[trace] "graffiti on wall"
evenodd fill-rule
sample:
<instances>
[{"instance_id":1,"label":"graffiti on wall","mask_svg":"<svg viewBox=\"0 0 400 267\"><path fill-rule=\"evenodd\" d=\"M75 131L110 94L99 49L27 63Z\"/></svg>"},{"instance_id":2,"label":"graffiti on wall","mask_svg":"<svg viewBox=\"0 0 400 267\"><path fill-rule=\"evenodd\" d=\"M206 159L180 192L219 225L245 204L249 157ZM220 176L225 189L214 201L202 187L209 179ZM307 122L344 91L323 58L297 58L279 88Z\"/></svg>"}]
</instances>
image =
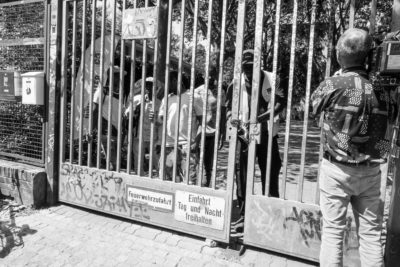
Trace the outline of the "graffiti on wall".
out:
<instances>
[{"instance_id":1,"label":"graffiti on wall","mask_svg":"<svg viewBox=\"0 0 400 267\"><path fill-rule=\"evenodd\" d=\"M297 206L281 206L270 203L266 206L264 202L254 201L250 213L250 223L248 228L248 233L251 239L260 240L268 246L272 246L277 248L288 249L296 251L308 251L312 254L317 251L319 251L322 231L322 215L320 209L311 207L309 208ZM355 226L353 224L353 218L349 215L346 219L346 224L344 238L345 253L350 253L350 251L356 251L358 247L358 243ZM293 247L288 248L287 240L292 240Z\"/></svg>"},{"instance_id":2,"label":"graffiti on wall","mask_svg":"<svg viewBox=\"0 0 400 267\"><path fill-rule=\"evenodd\" d=\"M104 211L120 213L126 214L132 217L149 220L150 218L147 205L143 203L129 202L126 197L126 185L123 178L113 172L102 171L85 167L66 164L63 164L61 169L60 190L60 199L67 201L92 207Z\"/></svg>"}]
</instances>

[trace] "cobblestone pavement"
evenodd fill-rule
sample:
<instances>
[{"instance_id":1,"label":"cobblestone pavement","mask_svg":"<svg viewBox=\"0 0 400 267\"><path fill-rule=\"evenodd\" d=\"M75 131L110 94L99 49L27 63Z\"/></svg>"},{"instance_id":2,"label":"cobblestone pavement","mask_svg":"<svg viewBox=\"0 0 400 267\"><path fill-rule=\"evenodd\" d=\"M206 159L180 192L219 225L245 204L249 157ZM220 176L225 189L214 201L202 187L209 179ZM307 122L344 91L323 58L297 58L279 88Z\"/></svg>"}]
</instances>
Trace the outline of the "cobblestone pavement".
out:
<instances>
[{"instance_id":1,"label":"cobblestone pavement","mask_svg":"<svg viewBox=\"0 0 400 267\"><path fill-rule=\"evenodd\" d=\"M2 238L2 247L0 247L0 266L16 267L21 266L144 266L255 266L297 267L316 266L311 263L252 248L246 248L245 253L239 257L239 251L222 245L215 247L208 246L204 239L199 238L110 216L66 205L60 205L52 208L35 211L28 215L16 217L14 227L10 223L3 225L0 231Z\"/></svg>"}]
</instances>

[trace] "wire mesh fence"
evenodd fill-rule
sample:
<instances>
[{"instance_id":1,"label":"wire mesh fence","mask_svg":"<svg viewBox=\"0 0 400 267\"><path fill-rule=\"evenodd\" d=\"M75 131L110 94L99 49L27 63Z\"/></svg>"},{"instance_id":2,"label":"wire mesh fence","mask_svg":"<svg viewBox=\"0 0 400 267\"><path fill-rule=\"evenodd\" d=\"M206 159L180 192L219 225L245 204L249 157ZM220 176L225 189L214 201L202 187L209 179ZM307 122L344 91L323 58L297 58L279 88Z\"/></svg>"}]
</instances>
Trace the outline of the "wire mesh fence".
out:
<instances>
[{"instance_id":1,"label":"wire mesh fence","mask_svg":"<svg viewBox=\"0 0 400 267\"><path fill-rule=\"evenodd\" d=\"M35 1L30 3L27 1L7 1L10 3L4 4L0 3L0 39L16 39L35 38L39 38L44 36L44 25L43 20L45 12L45 1Z\"/></svg>"},{"instance_id":2,"label":"wire mesh fence","mask_svg":"<svg viewBox=\"0 0 400 267\"><path fill-rule=\"evenodd\" d=\"M37 161L42 161L43 139L42 134L43 130L44 110L44 106L30 105L24 105L18 102L0 101L0 148L1 154L4 154L18 158L22 158Z\"/></svg>"},{"instance_id":3,"label":"wire mesh fence","mask_svg":"<svg viewBox=\"0 0 400 267\"><path fill-rule=\"evenodd\" d=\"M45 70L45 32L46 2L42 0L29 0L27 1L0 1L0 71L18 71L22 73ZM10 98L9 96L0 95L0 155L9 157L15 159L21 159L28 162L33 162L41 164L44 162L44 137L45 105L24 105L21 101L21 97Z\"/></svg>"},{"instance_id":4,"label":"wire mesh fence","mask_svg":"<svg viewBox=\"0 0 400 267\"><path fill-rule=\"evenodd\" d=\"M44 67L44 45L17 45L13 46L6 46L0 47L0 70L4 70L17 68L21 71L25 72L32 71L43 71Z\"/></svg>"}]
</instances>

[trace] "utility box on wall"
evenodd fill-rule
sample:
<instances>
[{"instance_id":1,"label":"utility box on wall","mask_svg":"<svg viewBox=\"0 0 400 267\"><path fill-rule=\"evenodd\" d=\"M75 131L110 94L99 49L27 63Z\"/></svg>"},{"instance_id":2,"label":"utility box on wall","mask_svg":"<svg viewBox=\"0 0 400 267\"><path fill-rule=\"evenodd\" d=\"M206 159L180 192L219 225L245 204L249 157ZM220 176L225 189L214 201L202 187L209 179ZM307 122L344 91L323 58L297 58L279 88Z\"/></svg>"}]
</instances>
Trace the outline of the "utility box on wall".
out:
<instances>
[{"instance_id":1,"label":"utility box on wall","mask_svg":"<svg viewBox=\"0 0 400 267\"><path fill-rule=\"evenodd\" d=\"M0 100L4 100L15 101L20 100L22 95L22 84L21 75L19 71L9 70L5 70L7 71L0 71Z\"/></svg>"},{"instance_id":2,"label":"utility box on wall","mask_svg":"<svg viewBox=\"0 0 400 267\"><path fill-rule=\"evenodd\" d=\"M44 94L45 90L44 85L44 73L42 72L29 72L21 75L22 77L22 104L40 105L44 105Z\"/></svg>"}]
</instances>

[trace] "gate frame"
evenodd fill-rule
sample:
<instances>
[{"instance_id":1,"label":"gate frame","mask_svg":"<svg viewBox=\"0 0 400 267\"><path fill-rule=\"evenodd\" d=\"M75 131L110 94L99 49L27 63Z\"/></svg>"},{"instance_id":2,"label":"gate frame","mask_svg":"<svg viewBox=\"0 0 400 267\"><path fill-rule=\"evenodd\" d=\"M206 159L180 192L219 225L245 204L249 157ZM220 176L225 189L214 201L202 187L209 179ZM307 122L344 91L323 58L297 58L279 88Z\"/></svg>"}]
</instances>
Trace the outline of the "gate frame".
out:
<instances>
[{"instance_id":1,"label":"gate frame","mask_svg":"<svg viewBox=\"0 0 400 267\"><path fill-rule=\"evenodd\" d=\"M54 206L58 201L58 196L59 166L60 162L58 150L59 149L58 145L60 141L59 130L59 123L61 91L61 85L59 81L61 80L61 67L60 63L61 53L61 20L62 12L61 7L63 0L45 0L47 4L48 15L47 18L47 25L51 27L46 27L47 35L47 53L48 57L46 79L48 91L47 96L48 105L46 138L45 139L45 167L48 179L47 196L47 203Z\"/></svg>"},{"instance_id":2,"label":"gate frame","mask_svg":"<svg viewBox=\"0 0 400 267\"><path fill-rule=\"evenodd\" d=\"M233 192L233 180L228 181L224 191L205 187L197 187L185 184L181 184L130 174L94 168L73 164L64 160L64 138L61 138L65 130L65 123L63 119L66 114L66 77L67 27L61 28L67 21L67 14L63 12L67 4L76 0L52 0L54 4L51 8L52 12L51 19L52 23L51 36L50 63L51 76L50 74L51 94L57 100L49 103L56 107L59 102L60 110L57 114L60 122L60 130L55 137L57 146L59 153L52 155L54 160L51 164L53 175L57 174L58 180L53 180L52 188L59 201L88 208L138 221L145 223L163 227L178 231L185 232L202 237L229 243L230 239L230 223L232 214ZM176 219L178 215L173 211L177 204L176 198L178 191L190 200L190 193L211 198L208 203L220 203L216 206L221 207L221 200L224 200L224 215L222 229L213 228L189 223L186 215L186 222ZM105 177L101 182L102 185L113 179L118 179L123 192L118 199L126 198L119 203L103 202L103 191L90 193L90 201L82 202L87 197L83 194L80 199L72 195L77 185L69 182L86 174L91 177L95 177L91 182L95 183L95 179ZM150 214L154 219L138 216L131 210L141 211L142 207L139 202L139 207L127 200L129 187L165 194L173 194L173 208L170 215L163 214L154 206L146 205L147 213L150 209ZM53 131L57 122L55 113L53 113ZM121 210L114 212L110 207L118 206ZM102 211L95 207L99 202L103 207ZM160 71L158 75L163 77L164 71ZM129 206L129 211L125 210L125 205ZM166 19L161 12L161 18ZM164 5L168 1L162 1ZM161 40L163 34L159 34ZM161 57L165 53L161 52ZM159 45L163 47L164 43ZM200 204L203 206L208 204ZM110 210L106 210L108 206ZM222 217L217 215L213 216Z\"/></svg>"},{"instance_id":3,"label":"gate frame","mask_svg":"<svg viewBox=\"0 0 400 267\"><path fill-rule=\"evenodd\" d=\"M394 165L393 180L389 211L389 216L387 224L387 239L385 250L385 262L386 266L391 267L397 266L400 260L400 162L399 151L393 155ZM392 19L391 30L392 32L400 30L400 0L393 0ZM397 137L395 134L393 137L398 139L399 137L398 126L397 129ZM399 88L397 90L398 95L400 93ZM396 121L399 122L399 116ZM398 146L396 150L400 149ZM400 113L397 115L400 116Z\"/></svg>"}]
</instances>

